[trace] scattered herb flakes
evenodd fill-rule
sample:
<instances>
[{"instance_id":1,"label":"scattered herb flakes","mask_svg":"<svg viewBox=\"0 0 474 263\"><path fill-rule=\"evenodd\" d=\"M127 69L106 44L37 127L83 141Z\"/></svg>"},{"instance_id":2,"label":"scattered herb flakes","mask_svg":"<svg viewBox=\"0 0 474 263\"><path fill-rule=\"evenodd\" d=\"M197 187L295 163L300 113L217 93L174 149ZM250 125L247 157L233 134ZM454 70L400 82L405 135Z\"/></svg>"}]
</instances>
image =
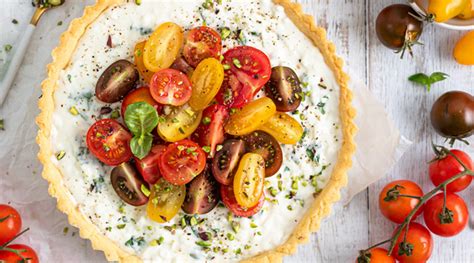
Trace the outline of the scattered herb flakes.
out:
<instances>
[{"instance_id":1,"label":"scattered herb flakes","mask_svg":"<svg viewBox=\"0 0 474 263\"><path fill-rule=\"evenodd\" d=\"M155 239L149 242L149 245L152 246L156 246L161 245L164 241L164 237L161 236L159 239Z\"/></svg>"},{"instance_id":2,"label":"scattered herb flakes","mask_svg":"<svg viewBox=\"0 0 474 263\"><path fill-rule=\"evenodd\" d=\"M237 248L239 249L234 250L234 252L236 255L240 255L241 253L241 248Z\"/></svg>"},{"instance_id":3,"label":"scattered herb flakes","mask_svg":"<svg viewBox=\"0 0 474 263\"><path fill-rule=\"evenodd\" d=\"M75 106L71 106L69 109L69 112L74 116L76 116L80 113L79 112Z\"/></svg>"},{"instance_id":4,"label":"scattered herb flakes","mask_svg":"<svg viewBox=\"0 0 474 263\"><path fill-rule=\"evenodd\" d=\"M233 234L229 232L228 234L227 232L227 239L231 241L233 241L235 238L234 234Z\"/></svg>"},{"instance_id":5,"label":"scattered herb flakes","mask_svg":"<svg viewBox=\"0 0 474 263\"><path fill-rule=\"evenodd\" d=\"M326 104L329 99L329 97L327 96L323 96L321 100L318 102L317 106L321 113L322 114L324 115L326 112L325 108Z\"/></svg>"},{"instance_id":6,"label":"scattered herb flakes","mask_svg":"<svg viewBox=\"0 0 474 263\"><path fill-rule=\"evenodd\" d=\"M209 146L203 146L202 148L204 152L209 153L211 152L211 147Z\"/></svg>"},{"instance_id":7,"label":"scattered herb flakes","mask_svg":"<svg viewBox=\"0 0 474 263\"><path fill-rule=\"evenodd\" d=\"M106 230L110 232L111 232L112 228L113 227L108 226L107 228L106 226Z\"/></svg>"},{"instance_id":8,"label":"scattered herb flakes","mask_svg":"<svg viewBox=\"0 0 474 263\"><path fill-rule=\"evenodd\" d=\"M242 66L240 60L236 58L233 58L232 60L234 65L238 68L240 69Z\"/></svg>"},{"instance_id":9,"label":"scattered herb flakes","mask_svg":"<svg viewBox=\"0 0 474 263\"><path fill-rule=\"evenodd\" d=\"M12 50L13 46L9 44L5 44L7 45L4 45L4 48L5 52L10 52Z\"/></svg>"},{"instance_id":10,"label":"scattered herb flakes","mask_svg":"<svg viewBox=\"0 0 474 263\"><path fill-rule=\"evenodd\" d=\"M108 35L108 38L106 44L109 48L112 48L113 46L112 39L111 35Z\"/></svg>"},{"instance_id":11,"label":"scattered herb flakes","mask_svg":"<svg viewBox=\"0 0 474 263\"><path fill-rule=\"evenodd\" d=\"M146 185L144 184L142 184L141 187L141 192L147 197L151 196L150 195L150 191Z\"/></svg>"},{"instance_id":12,"label":"scattered herb flakes","mask_svg":"<svg viewBox=\"0 0 474 263\"><path fill-rule=\"evenodd\" d=\"M139 247L144 245L145 243L144 237L139 237L135 238L133 235L130 239L125 242L125 245L130 247L139 246Z\"/></svg>"},{"instance_id":13,"label":"scattered herb flakes","mask_svg":"<svg viewBox=\"0 0 474 263\"><path fill-rule=\"evenodd\" d=\"M116 226L118 230L119 229L124 229L126 225L127 224L120 224Z\"/></svg>"},{"instance_id":14,"label":"scattered herb flakes","mask_svg":"<svg viewBox=\"0 0 474 263\"><path fill-rule=\"evenodd\" d=\"M58 161L64 158L64 157L66 153L66 152L62 150L56 153L56 158Z\"/></svg>"},{"instance_id":15,"label":"scattered herb flakes","mask_svg":"<svg viewBox=\"0 0 474 263\"><path fill-rule=\"evenodd\" d=\"M430 91L431 87L432 84L445 80L449 75L445 73L441 72L434 72L429 76L423 73L418 73L413 75L408 78L409 81L416 83L416 84L425 86L428 92Z\"/></svg>"},{"instance_id":16,"label":"scattered herb flakes","mask_svg":"<svg viewBox=\"0 0 474 263\"><path fill-rule=\"evenodd\" d=\"M0 119L0 130L4 131L5 130L4 119Z\"/></svg>"},{"instance_id":17,"label":"scattered herb flakes","mask_svg":"<svg viewBox=\"0 0 474 263\"><path fill-rule=\"evenodd\" d=\"M244 246L245 251L246 250L247 250L251 248L251 246L247 244Z\"/></svg>"},{"instance_id":18,"label":"scattered herb flakes","mask_svg":"<svg viewBox=\"0 0 474 263\"><path fill-rule=\"evenodd\" d=\"M13 18L11 22L14 24L18 24L18 20L14 19Z\"/></svg>"},{"instance_id":19,"label":"scattered herb flakes","mask_svg":"<svg viewBox=\"0 0 474 263\"><path fill-rule=\"evenodd\" d=\"M73 77L69 74L68 73L67 78L70 84L71 82L72 84L71 78Z\"/></svg>"}]
</instances>

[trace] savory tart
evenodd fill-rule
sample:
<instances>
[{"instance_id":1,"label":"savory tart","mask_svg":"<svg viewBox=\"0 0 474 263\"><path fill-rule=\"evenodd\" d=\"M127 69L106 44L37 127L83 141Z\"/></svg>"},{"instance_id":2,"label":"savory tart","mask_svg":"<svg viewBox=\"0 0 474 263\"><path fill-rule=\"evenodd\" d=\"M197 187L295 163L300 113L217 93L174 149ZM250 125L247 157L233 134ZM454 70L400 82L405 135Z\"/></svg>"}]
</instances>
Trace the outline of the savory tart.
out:
<instances>
[{"instance_id":1,"label":"savory tart","mask_svg":"<svg viewBox=\"0 0 474 263\"><path fill-rule=\"evenodd\" d=\"M172 1L154 1L98 0L94 6L88 7L82 17L73 21L52 55L54 60L48 67L48 78L42 83L43 95L39 103L41 113L37 119L40 128L37 139L40 149L39 157L44 166L43 177L50 182L49 193L58 199L58 208L69 216L70 223L79 228L82 237L90 239L94 248L104 252L108 260L117 261L209 262L238 261L279 262L285 254L293 253L298 243L306 242L310 233L317 230L322 218L328 215L332 204L339 199L339 191L347 182L346 174L354 149L354 111L341 60L335 56L334 46L326 40L325 31L314 24L311 17L303 14L299 5L284 0Z\"/></svg>"}]
</instances>

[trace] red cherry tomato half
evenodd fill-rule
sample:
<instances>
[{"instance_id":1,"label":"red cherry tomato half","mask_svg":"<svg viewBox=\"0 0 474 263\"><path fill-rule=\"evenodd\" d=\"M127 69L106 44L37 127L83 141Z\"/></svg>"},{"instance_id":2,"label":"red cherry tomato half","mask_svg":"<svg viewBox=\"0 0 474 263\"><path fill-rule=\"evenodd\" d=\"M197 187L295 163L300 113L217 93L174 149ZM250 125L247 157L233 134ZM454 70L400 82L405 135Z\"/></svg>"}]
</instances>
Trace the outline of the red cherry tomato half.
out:
<instances>
[{"instance_id":1,"label":"red cherry tomato half","mask_svg":"<svg viewBox=\"0 0 474 263\"><path fill-rule=\"evenodd\" d=\"M433 240L431 234L428 229L422 225L415 222L409 223L409 228L406 237L406 242L413 245L412 253L409 257L408 255L399 253L399 245L403 240L406 230L407 229L403 229L395 245L394 250L392 254L401 263L419 263L426 262L430 257L432 253L433 245Z\"/></svg>"},{"instance_id":2,"label":"red cherry tomato half","mask_svg":"<svg viewBox=\"0 0 474 263\"><path fill-rule=\"evenodd\" d=\"M132 91L125 97L122 103L121 109L121 113L124 118L125 114L125 111L127 107L131 104L138 102L145 102L149 104L154 107L157 111L159 114L161 111L163 106L154 100L150 92L149 87L145 86L143 86Z\"/></svg>"},{"instance_id":3,"label":"red cherry tomato half","mask_svg":"<svg viewBox=\"0 0 474 263\"><path fill-rule=\"evenodd\" d=\"M187 76L183 73L177 70L173 69L164 69L155 73L152 78L150 84L150 91L153 99L159 103L167 105L180 106L186 103L190 99L192 91L190 82Z\"/></svg>"},{"instance_id":4,"label":"red cherry tomato half","mask_svg":"<svg viewBox=\"0 0 474 263\"><path fill-rule=\"evenodd\" d=\"M221 39L220 34L211 28L204 26L194 28L188 33L184 47L183 51L183 55L186 60L191 66L196 67L203 59L211 57L218 58L220 54L222 47Z\"/></svg>"},{"instance_id":5,"label":"red cherry tomato half","mask_svg":"<svg viewBox=\"0 0 474 263\"><path fill-rule=\"evenodd\" d=\"M397 192L401 195L406 195L423 197L423 193L422 189L415 183L411 181L407 180L399 180L390 183L385 186L381 192L379 196L379 207L383 215L387 218L393 222L398 223L402 223L408 215L420 201L418 199L410 197L400 196L392 198L387 197L387 192L391 196ZM423 211L420 208L416 213L413 218L414 219Z\"/></svg>"},{"instance_id":6,"label":"red cherry tomato half","mask_svg":"<svg viewBox=\"0 0 474 263\"><path fill-rule=\"evenodd\" d=\"M0 246L11 240L14 237L20 232L22 225L22 220L18 211L14 208L8 205L4 204L0 204Z\"/></svg>"},{"instance_id":7,"label":"red cherry tomato half","mask_svg":"<svg viewBox=\"0 0 474 263\"><path fill-rule=\"evenodd\" d=\"M265 200L265 196L266 195L262 194L259 200L258 204L253 207L249 208L245 208L241 206L237 203L232 185L226 186L221 184L220 191L222 201L227 208L236 216L243 217L249 217L255 215L256 213L260 211L263 206Z\"/></svg>"},{"instance_id":8,"label":"red cherry tomato half","mask_svg":"<svg viewBox=\"0 0 474 263\"><path fill-rule=\"evenodd\" d=\"M446 207L450 212L449 212L443 213L444 193L439 193L426 202L424 210L424 217L425 223L429 230L435 234L446 237L450 237L458 234L467 226L469 214L466 204L462 198L453 193L446 193ZM450 217L450 213L451 211L452 215Z\"/></svg>"},{"instance_id":9,"label":"red cherry tomato half","mask_svg":"<svg viewBox=\"0 0 474 263\"><path fill-rule=\"evenodd\" d=\"M86 136L87 147L91 152L96 157L102 162L108 165L115 166L132 159L132 153L130 147L131 134L118 122L112 119L102 119L93 124L89 129Z\"/></svg>"},{"instance_id":10,"label":"red cherry tomato half","mask_svg":"<svg viewBox=\"0 0 474 263\"><path fill-rule=\"evenodd\" d=\"M226 75L222 86L216 98L220 104L234 108L239 108L248 103L269 80L271 73L271 66L268 57L261 51L255 48L247 46L239 46L227 51L224 55L223 66L228 69L225 72Z\"/></svg>"},{"instance_id":11,"label":"red cherry tomato half","mask_svg":"<svg viewBox=\"0 0 474 263\"><path fill-rule=\"evenodd\" d=\"M448 154L445 158L440 159L433 162L429 165L429 171L430 179L436 187L448 179L464 171L464 169L460 163L456 161L454 157ZM458 192L463 190L467 188L470 184L472 180L472 176L467 175L457 179L453 182L447 185L447 192ZM473 163L469 155L462 151L458 150L451 150L451 152L463 162L471 171L474 167Z\"/></svg>"},{"instance_id":12,"label":"red cherry tomato half","mask_svg":"<svg viewBox=\"0 0 474 263\"><path fill-rule=\"evenodd\" d=\"M13 244L7 246L8 249L15 250L19 253L19 255L15 253L10 251L0 250L0 262L11 263L21 262L30 263L38 263L39 261L38 257L35 251L30 247L26 245L20 244Z\"/></svg>"},{"instance_id":13,"label":"red cherry tomato half","mask_svg":"<svg viewBox=\"0 0 474 263\"><path fill-rule=\"evenodd\" d=\"M192 141L185 139L169 145L161 155L159 168L164 179L175 185L183 185L191 181L196 176L200 174L204 170L206 163L206 155L200 146Z\"/></svg>"},{"instance_id":14,"label":"red cherry tomato half","mask_svg":"<svg viewBox=\"0 0 474 263\"><path fill-rule=\"evenodd\" d=\"M145 181L150 184L156 184L161 175L159 168L159 161L162 153L166 150L166 146L162 145L154 145L147 156L140 160L140 159L135 157L135 163L138 170L142 176Z\"/></svg>"},{"instance_id":15,"label":"red cherry tomato half","mask_svg":"<svg viewBox=\"0 0 474 263\"><path fill-rule=\"evenodd\" d=\"M208 158L213 158L215 154L217 145L223 143L224 139L224 123L227 119L229 115L228 109L224 106L215 104L209 107L204 110L202 120L201 118L201 123L193 135L193 138L198 142L200 146L205 147L209 147L209 150L207 154Z\"/></svg>"}]
</instances>

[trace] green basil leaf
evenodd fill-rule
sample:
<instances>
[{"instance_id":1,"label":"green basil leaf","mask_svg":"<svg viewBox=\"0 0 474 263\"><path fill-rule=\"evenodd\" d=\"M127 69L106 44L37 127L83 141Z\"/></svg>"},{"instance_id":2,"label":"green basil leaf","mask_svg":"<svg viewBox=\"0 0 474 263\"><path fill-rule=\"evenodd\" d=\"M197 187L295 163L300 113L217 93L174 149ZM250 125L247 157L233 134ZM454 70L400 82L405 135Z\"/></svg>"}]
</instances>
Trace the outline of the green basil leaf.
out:
<instances>
[{"instance_id":1,"label":"green basil leaf","mask_svg":"<svg viewBox=\"0 0 474 263\"><path fill-rule=\"evenodd\" d=\"M426 86L427 85L428 85L430 81L430 77L423 73L418 73L413 75L408 78L409 80L415 83Z\"/></svg>"},{"instance_id":2,"label":"green basil leaf","mask_svg":"<svg viewBox=\"0 0 474 263\"><path fill-rule=\"evenodd\" d=\"M148 133L141 136L136 136L131 139L130 143L130 147L132 152L137 158L142 159L147 156L151 149L153 141L153 136Z\"/></svg>"},{"instance_id":3,"label":"green basil leaf","mask_svg":"<svg viewBox=\"0 0 474 263\"><path fill-rule=\"evenodd\" d=\"M449 77L449 75L445 73L441 72L434 72L434 73L430 75L431 84L432 83L438 82L444 80L448 77Z\"/></svg>"},{"instance_id":4,"label":"green basil leaf","mask_svg":"<svg viewBox=\"0 0 474 263\"><path fill-rule=\"evenodd\" d=\"M124 119L127 126L134 136L142 136L146 134L151 132L158 124L158 120L159 118L156 109L152 106L145 102L138 102L129 105L126 110Z\"/></svg>"}]
</instances>

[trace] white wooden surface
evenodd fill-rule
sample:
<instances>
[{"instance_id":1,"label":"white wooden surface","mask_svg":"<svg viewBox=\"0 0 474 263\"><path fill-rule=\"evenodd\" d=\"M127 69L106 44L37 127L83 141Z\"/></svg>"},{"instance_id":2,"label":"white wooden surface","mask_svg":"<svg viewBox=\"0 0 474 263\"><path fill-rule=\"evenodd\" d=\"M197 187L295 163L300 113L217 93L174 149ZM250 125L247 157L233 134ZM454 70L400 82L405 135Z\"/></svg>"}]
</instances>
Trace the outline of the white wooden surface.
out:
<instances>
[{"instance_id":1,"label":"white wooden surface","mask_svg":"<svg viewBox=\"0 0 474 263\"><path fill-rule=\"evenodd\" d=\"M320 231L312 236L310 243L300 246L296 254L286 258L284 262L354 262L358 250L384 239L389 236L395 226L380 215L377 203L377 196L382 186L394 179L408 178L421 184L426 191L432 188L426 173L427 163L431 156L429 144L431 140L441 143L441 139L434 134L429 123L429 110L435 99L445 91L455 89L468 91L474 94L474 67L463 67L456 64L450 55L455 42L462 34L431 26L426 27L422 39L425 45L415 49L416 57L401 60L391 51L382 47L375 36L374 25L377 14L386 5L402 1L387 0L383 1L370 0L299 0L303 5L305 11L314 16L317 23L328 30L329 38L336 44L338 52L347 62L346 69L350 75L364 80L375 95L386 105L386 109L403 135L416 142L389 174L383 179L355 197L347 207L335 209L331 217L323 222ZM449 239L435 238L435 247L431 262L474 262L474 224L471 218L470 227L459 236ZM1 5L9 8L0 8L0 47L8 43L14 43L32 12L30 0L0 0ZM42 39L47 40L42 47L38 48L38 52L49 52L56 43L60 31L65 29L72 17L58 9L53 11L62 18L64 25L57 29L57 18L53 19L47 13L40 24L41 28L34 37L37 41ZM409 75L419 72L430 73L434 71L442 71L452 75L450 79L433 87L430 93L425 92L422 88L413 86L406 80ZM35 67L22 68L23 76L30 70L30 76L38 78L44 76L44 67L50 59L34 62ZM474 210L474 191L471 186L471 190L463 194L470 209ZM67 0L75 4L74 9L81 9L93 0L81 1ZM17 105L8 104L0 112L4 116L15 110ZM4 22L14 18L20 22L17 26ZM31 173L30 169L17 161L17 167ZM35 130L30 128L27 135L21 134L26 137L34 136ZM474 152L474 147L469 147L468 151ZM51 248L52 253L61 253ZM39 80L34 83L39 85Z\"/></svg>"}]
</instances>

